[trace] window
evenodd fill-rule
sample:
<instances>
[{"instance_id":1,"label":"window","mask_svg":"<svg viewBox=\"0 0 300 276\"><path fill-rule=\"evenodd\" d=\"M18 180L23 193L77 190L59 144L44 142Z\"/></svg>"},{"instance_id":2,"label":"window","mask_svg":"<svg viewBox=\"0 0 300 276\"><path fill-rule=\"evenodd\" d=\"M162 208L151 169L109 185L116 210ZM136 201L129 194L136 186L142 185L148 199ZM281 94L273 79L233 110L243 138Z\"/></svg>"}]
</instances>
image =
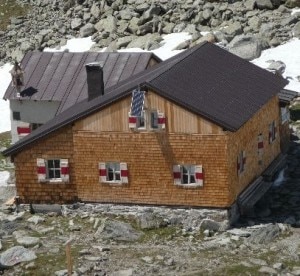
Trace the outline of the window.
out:
<instances>
[{"instance_id":1,"label":"window","mask_svg":"<svg viewBox=\"0 0 300 276\"><path fill-rule=\"evenodd\" d=\"M237 169L238 175L245 171L246 160L246 156L245 151L241 151L238 156L237 159Z\"/></svg>"},{"instance_id":2,"label":"window","mask_svg":"<svg viewBox=\"0 0 300 276\"><path fill-rule=\"evenodd\" d=\"M277 131L276 127L276 123L274 120L269 126L269 143L271 144L276 138L277 133L276 133Z\"/></svg>"},{"instance_id":3,"label":"window","mask_svg":"<svg viewBox=\"0 0 300 276\"><path fill-rule=\"evenodd\" d=\"M137 129L146 130L144 129L152 130L165 129L165 122L166 120L164 114L156 110L144 110L141 112L141 116L133 116L129 114L129 128L132 129Z\"/></svg>"},{"instance_id":4,"label":"window","mask_svg":"<svg viewBox=\"0 0 300 276\"><path fill-rule=\"evenodd\" d=\"M68 159L57 159L59 158L46 160L44 159L38 158L37 161L37 167L38 181L41 182L68 182L69 180L69 168Z\"/></svg>"},{"instance_id":5,"label":"window","mask_svg":"<svg viewBox=\"0 0 300 276\"><path fill-rule=\"evenodd\" d=\"M99 181L102 182L121 183L128 183L128 174L127 165L126 163L118 162L109 162L105 163L101 162L100 164L99 162Z\"/></svg>"},{"instance_id":6,"label":"window","mask_svg":"<svg viewBox=\"0 0 300 276\"><path fill-rule=\"evenodd\" d=\"M263 155L264 147L263 135L261 132L258 136L258 144L257 142L258 150L258 155L261 156Z\"/></svg>"},{"instance_id":7,"label":"window","mask_svg":"<svg viewBox=\"0 0 300 276\"><path fill-rule=\"evenodd\" d=\"M287 122L289 122L290 118L290 112L288 106L284 107L281 107L281 123L283 124Z\"/></svg>"},{"instance_id":8,"label":"window","mask_svg":"<svg viewBox=\"0 0 300 276\"><path fill-rule=\"evenodd\" d=\"M203 186L203 173L202 166L200 165L175 165L173 166L173 170L174 184L177 185L198 186Z\"/></svg>"},{"instance_id":9,"label":"window","mask_svg":"<svg viewBox=\"0 0 300 276\"><path fill-rule=\"evenodd\" d=\"M21 119L21 117L20 112L13 111L13 115L11 116L13 116L13 120L18 121L22 120Z\"/></svg>"}]
</instances>

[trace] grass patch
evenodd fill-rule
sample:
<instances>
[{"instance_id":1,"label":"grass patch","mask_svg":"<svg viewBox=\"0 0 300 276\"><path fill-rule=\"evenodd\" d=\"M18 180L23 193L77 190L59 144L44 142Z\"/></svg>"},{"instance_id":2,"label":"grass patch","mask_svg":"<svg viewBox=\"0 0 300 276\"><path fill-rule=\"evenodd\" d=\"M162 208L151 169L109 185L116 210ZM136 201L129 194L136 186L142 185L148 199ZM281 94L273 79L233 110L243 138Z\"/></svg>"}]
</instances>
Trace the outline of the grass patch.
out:
<instances>
[{"instance_id":1,"label":"grass patch","mask_svg":"<svg viewBox=\"0 0 300 276\"><path fill-rule=\"evenodd\" d=\"M177 229L178 228L172 227L163 227L163 228L144 230L143 231L144 235L139 239L139 242L146 242L153 241L154 239L159 241L160 240L174 239L172 238L176 235Z\"/></svg>"},{"instance_id":2,"label":"grass patch","mask_svg":"<svg viewBox=\"0 0 300 276\"><path fill-rule=\"evenodd\" d=\"M10 23L10 18L12 17L25 16L27 13L29 9L29 5L21 5L16 2L18 1L12 0L0 0L0 30L5 31L7 27Z\"/></svg>"},{"instance_id":3,"label":"grass patch","mask_svg":"<svg viewBox=\"0 0 300 276\"><path fill-rule=\"evenodd\" d=\"M248 267L241 265L232 265L234 266L226 267L223 269L222 270L222 274L219 275L223 275L238 276L251 275L253 276L260 275L262 274L258 272L258 267Z\"/></svg>"}]
</instances>

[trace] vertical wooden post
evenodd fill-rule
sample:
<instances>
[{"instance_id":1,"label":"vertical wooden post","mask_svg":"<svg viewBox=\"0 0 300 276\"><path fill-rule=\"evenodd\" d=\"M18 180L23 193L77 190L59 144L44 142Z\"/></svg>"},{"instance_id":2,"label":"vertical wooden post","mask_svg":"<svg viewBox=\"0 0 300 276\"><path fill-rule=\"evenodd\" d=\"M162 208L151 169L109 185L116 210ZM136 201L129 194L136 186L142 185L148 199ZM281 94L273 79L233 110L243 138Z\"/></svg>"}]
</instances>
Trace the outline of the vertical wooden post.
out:
<instances>
[{"instance_id":1,"label":"vertical wooden post","mask_svg":"<svg viewBox=\"0 0 300 276\"><path fill-rule=\"evenodd\" d=\"M66 259L67 265L68 276L71 276L72 274L72 265L71 248L71 243L72 239L69 239L65 244L66 255Z\"/></svg>"}]
</instances>

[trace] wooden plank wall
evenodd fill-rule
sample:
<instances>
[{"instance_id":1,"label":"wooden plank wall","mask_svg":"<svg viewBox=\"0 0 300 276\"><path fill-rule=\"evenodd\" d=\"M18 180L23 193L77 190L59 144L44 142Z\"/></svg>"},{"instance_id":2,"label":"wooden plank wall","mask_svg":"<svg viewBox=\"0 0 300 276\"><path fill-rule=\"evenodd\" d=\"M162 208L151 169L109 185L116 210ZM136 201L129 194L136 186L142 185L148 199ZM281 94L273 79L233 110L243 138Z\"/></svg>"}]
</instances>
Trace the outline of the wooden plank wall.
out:
<instances>
[{"instance_id":1,"label":"wooden plank wall","mask_svg":"<svg viewBox=\"0 0 300 276\"><path fill-rule=\"evenodd\" d=\"M152 92L148 92L146 95L145 104L145 110L154 110L158 109L160 112L164 112L167 120L166 128L169 133L179 133L223 134L222 128L202 118L167 100ZM93 132L112 131L129 132L131 131L128 126L128 113L130 110L131 98L130 96L76 123L76 130L93 131Z\"/></svg>"}]
</instances>

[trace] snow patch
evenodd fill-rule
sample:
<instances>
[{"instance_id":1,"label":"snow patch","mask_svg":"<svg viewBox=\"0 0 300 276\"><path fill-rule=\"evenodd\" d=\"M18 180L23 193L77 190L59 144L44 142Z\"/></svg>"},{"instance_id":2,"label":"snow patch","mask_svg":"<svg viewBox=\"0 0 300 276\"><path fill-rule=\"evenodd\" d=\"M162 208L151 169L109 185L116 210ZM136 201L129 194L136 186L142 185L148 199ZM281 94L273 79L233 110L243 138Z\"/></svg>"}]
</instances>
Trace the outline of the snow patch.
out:
<instances>
[{"instance_id":1,"label":"snow patch","mask_svg":"<svg viewBox=\"0 0 300 276\"><path fill-rule=\"evenodd\" d=\"M12 68L12 65L8 63L7 62L4 66L0 67L0 112L1 116L0 123L0 133L2 132L9 131L11 128L10 120L10 116L9 101L7 101L3 100L3 97L11 81L11 76L9 72Z\"/></svg>"},{"instance_id":2,"label":"snow patch","mask_svg":"<svg viewBox=\"0 0 300 276\"><path fill-rule=\"evenodd\" d=\"M293 39L288 42L275 48L271 48L263 51L260 57L251 61L255 64L263 68L267 68L271 64L267 61L273 60L277 61L280 60L286 64L286 69L283 75L284 77L288 77L289 83L285 88L296 91L300 93L300 81L295 77L300 76L300 39Z\"/></svg>"},{"instance_id":3,"label":"snow patch","mask_svg":"<svg viewBox=\"0 0 300 276\"><path fill-rule=\"evenodd\" d=\"M58 48L46 48L45 47L44 52L61 52L67 50L70 52L84 52L89 51L95 42L93 42L91 37L86 37L88 38L73 38L67 41L67 44Z\"/></svg>"}]
</instances>

